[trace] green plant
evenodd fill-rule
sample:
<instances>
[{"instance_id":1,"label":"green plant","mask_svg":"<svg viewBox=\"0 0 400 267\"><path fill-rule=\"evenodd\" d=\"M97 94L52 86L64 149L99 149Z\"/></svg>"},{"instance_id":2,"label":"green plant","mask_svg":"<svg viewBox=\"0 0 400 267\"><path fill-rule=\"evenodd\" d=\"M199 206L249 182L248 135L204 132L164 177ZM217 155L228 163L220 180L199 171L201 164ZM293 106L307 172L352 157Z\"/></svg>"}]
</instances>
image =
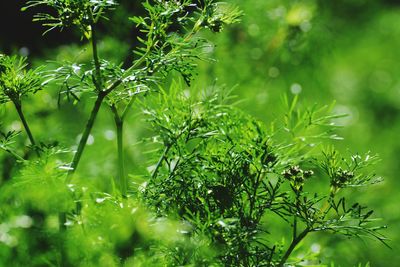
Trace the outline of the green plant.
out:
<instances>
[{"instance_id":1,"label":"green plant","mask_svg":"<svg viewBox=\"0 0 400 267\"><path fill-rule=\"evenodd\" d=\"M40 76L38 73L41 69L26 70L27 65L26 58L22 57L20 58L7 56L0 54L0 104L4 104L8 102L12 102L25 129L26 133L33 148L39 153L37 149L35 140L22 110L22 98L35 93L41 89L42 87ZM13 133L9 132L7 135L3 135L5 141L13 137ZM6 148L8 152L12 151L8 148ZM16 155L13 151L12 154Z\"/></svg>"},{"instance_id":2,"label":"green plant","mask_svg":"<svg viewBox=\"0 0 400 267\"><path fill-rule=\"evenodd\" d=\"M240 12L236 9L226 8L227 4L210 1L199 2L195 1L147 1L142 3L148 15L132 17L131 19L144 35L137 37L141 44L133 52L138 56L127 69L122 69L121 66L100 58L98 51L98 41L96 29L98 23L101 18L105 17L105 13L116 6L116 1L77 1L61 0L57 1L39 0L37 1L29 1L26 8L31 8L43 5L53 8L57 15L43 14L38 14L34 20L42 22L51 29L69 27L77 27L81 33L81 37L89 40L92 47L92 68L82 71L82 65L74 63L56 69L54 73L50 74L50 80L60 80L66 87L65 93L77 99L79 94L83 92L89 92L96 95L96 100L86 126L71 164L67 183L72 178L71 174L76 170L78 165L102 102L105 98L114 116L117 131L118 153L118 178L117 183L122 195L127 196L127 180L124 172L123 145L123 122L134 101L138 94L149 91L149 86L173 70L177 71L182 74L186 81L190 82L195 65L194 60L201 57L202 41L195 36L202 28L209 28L214 31L220 31L223 25L237 22Z\"/></svg>"},{"instance_id":3,"label":"green plant","mask_svg":"<svg viewBox=\"0 0 400 267\"><path fill-rule=\"evenodd\" d=\"M71 221L80 222L81 214L85 209L84 201L71 183L72 175L78 166L102 103L106 102L114 116L117 130L118 156L118 178L116 182L119 194L126 198L128 183L124 171L123 146L123 122L137 95L148 91L174 71L179 72L189 84L194 72L196 59L204 59L203 50L206 42L198 37L197 33L206 27L216 32L221 30L223 25L236 22L241 14L237 9L229 8L228 4L212 1L147 1L142 4L148 16L131 18L143 35L137 37L140 43L134 52L138 56L127 69L101 58L98 49L97 27L100 19L105 18L106 13L116 7L116 1L72 1L66 0L54 1L43 0L38 1L28 1L23 10L44 6L51 9L48 13L40 13L33 19L49 27L48 31L58 28L76 27L80 33L82 40L88 40L92 49L92 62L86 63L72 62L59 62L60 66L56 69L51 71L32 70L26 71L26 59L1 55L1 104L11 100L15 106L31 142L39 157L36 161L26 160L11 148L12 140L18 135L12 131L2 134L1 148L15 157L24 164L21 172L26 174L26 170L34 170L32 174L21 176L21 182L18 178L13 179L11 188L19 189L18 184L29 185L41 184L37 191L19 197L12 192L6 195L4 202L8 202L8 197L22 203L17 205L16 212L5 213L3 220L15 213L26 211L29 218L38 212L40 217L53 216L55 210L59 212L58 219L60 232L51 236L51 243L57 240L64 240L58 248L60 254L51 254L50 258L42 255L47 261L67 266L73 262L64 243ZM55 163L52 157L58 157L58 149L41 143L39 147L35 141L22 111L21 98L28 94L37 92L44 84L59 84L63 88L60 93L59 102L64 94L70 100L79 100L83 93L94 95L96 99L71 164L67 165L62 162ZM56 196L60 196L60 203L49 210L40 206L32 210L31 205L40 199L53 202ZM49 176L39 177L41 168L50 170ZM59 183L65 169L69 170L64 184ZM25 264L26 257L20 254L20 264ZM49 229L40 227L47 233L53 233L53 226ZM11 236L6 228L2 236ZM125 201L113 199L122 205ZM5 243L14 248L14 242ZM75 208L68 204L75 202ZM53 191L50 195L45 197L46 193ZM61 194L68 197L61 199ZM5 222L5 226L13 224Z\"/></svg>"},{"instance_id":4,"label":"green plant","mask_svg":"<svg viewBox=\"0 0 400 267\"><path fill-rule=\"evenodd\" d=\"M155 134L153 138L160 149L154 154L160 158L154 162L152 177L142 188L142 197L161 217L175 214L193 224L194 232L209 236L220 250L219 261L224 266L284 266L289 260L292 253L309 234L317 232L331 232L353 237L371 236L386 244L384 236L378 232L384 227L375 225L370 217L373 212L357 203L349 204L348 198L340 194L347 188L368 185L379 181L379 178L365 169L376 161L376 156L355 154L349 159L341 158L336 150L328 149L321 153L318 143L327 138L339 138L331 132L335 127L331 120L341 116L329 115L329 107L307 109L303 111L296 107L297 97L291 102L286 102L288 113L276 123L285 123L269 128L237 109L227 102L230 98L222 94L199 94L189 98L175 89L172 99L166 92L155 100L154 108L145 112L153 126ZM276 231L269 223L276 217L286 223L293 234L288 246L271 239L267 235ZM315 180L331 190L307 188L309 180Z\"/></svg>"},{"instance_id":5,"label":"green plant","mask_svg":"<svg viewBox=\"0 0 400 267\"><path fill-rule=\"evenodd\" d=\"M280 266L298 263L292 256L307 235L317 232L332 232L354 237L366 235L387 243L371 218L372 213L358 203L350 204L344 189L372 184L380 180L366 169L377 157L355 155L345 160L333 148L321 151L320 144L327 139L340 139L334 132L332 121L340 116L331 114L331 107L299 109L296 96L291 102L285 97L286 113L268 127L234 106L230 94L215 88L196 92L182 88L191 84L198 60L207 60L207 42L198 35L201 30L207 28L214 32L221 32L223 25L237 22L242 12L231 5L211 0L143 1L145 16L135 16L130 19L140 31L134 61L125 69L121 64L101 57L98 47L99 21L118 5L113 1L29 0L26 8L44 6L52 8L51 13L39 14L34 18L50 29L75 27L91 47L91 62L56 62L60 66L54 70L35 69L27 70L26 59L0 55L0 103L13 102L37 157L20 156L13 143L18 137L18 131L1 132L0 148L14 157L21 163L13 179L1 187L0 202L6 207L0 211L0 261L1 265L104 266ZM59 101L64 97L77 103L85 93L96 98L71 164L65 164L66 149L56 143L47 144L35 141L22 111L21 98L35 93L45 85L54 86L61 86ZM89 180L73 179L102 103L108 106L116 127L118 152L116 190L101 191ZM151 161L148 175L133 174L129 183L124 167L124 122L137 99L155 135L145 139L145 146L150 146L150 152L142 155ZM269 237L282 219L292 234L288 243ZM169 88L166 81L178 73L184 82L173 82ZM314 188L309 184L318 177L318 186Z\"/></svg>"}]
</instances>

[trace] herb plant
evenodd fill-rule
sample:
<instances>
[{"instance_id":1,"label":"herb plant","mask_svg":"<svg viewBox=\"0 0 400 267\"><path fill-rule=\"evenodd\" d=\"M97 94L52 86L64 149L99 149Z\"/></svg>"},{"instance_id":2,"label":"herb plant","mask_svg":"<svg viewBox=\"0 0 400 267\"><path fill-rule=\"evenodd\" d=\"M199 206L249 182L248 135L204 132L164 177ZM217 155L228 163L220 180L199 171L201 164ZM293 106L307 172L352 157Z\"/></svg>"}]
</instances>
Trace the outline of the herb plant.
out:
<instances>
[{"instance_id":1,"label":"herb plant","mask_svg":"<svg viewBox=\"0 0 400 267\"><path fill-rule=\"evenodd\" d=\"M227 97L219 94L203 95L187 99L181 94L176 94L172 101L167 95L156 100L155 109L146 112L155 130L154 138L160 146L152 177L142 190L143 197L160 217L175 214L191 224L195 233L208 236L220 250L219 261L222 266L283 266L287 263L294 264L300 263L288 261L293 251L307 235L317 232L331 232L355 237L368 236L375 238L385 243L385 237L378 232L382 227L371 224L371 211L357 203L349 203L346 197L340 195L341 191L347 188L367 185L379 181L379 178L364 169L376 161L376 157L371 155L354 155L347 159L343 158L332 148L321 151L315 148L323 137L338 138L329 133L335 126L330 124L331 120L337 116L328 115L329 107L315 108L302 111L296 107L296 98L288 106L289 110L286 114L283 124L270 129L235 108L226 102ZM286 246L268 238L268 234L275 230L268 228L268 221L275 216L287 224L293 239ZM331 182L324 181L324 186L330 189L311 193L312 188L306 189L310 179L327 179ZM276 136L286 136L282 144Z\"/></svg>"},{"instance_id":2,"label":"herb plant","mask_svg":"<svg viewBox=\"0 0 400 267\"><path fill-rule=\"evenodd\" d=\"M39 74L38 75L39 69L31 70L26 70L26 58L22 57L21 58L11 57L4 55L0 55L0 104L4 104L8 102L12 102L24 127L25 130L31 144L35 150L36 143L27 121L25 118L22 108L22 98L31 94L35 94L42 86ZM13 134L8 132L7 136L4 135L5 140L9 139Z\"/></svg>"},{"instance_id":3,"label":"herb plant","mask_svg":"<svg viewBox=\"0 0 400 267\"><path fill-rule=\"evenodd\" d=\"M230 4L211 0L143 1L144 16L134 16L129 19L139 30L138 45L132 52L135 56L129 66L103 58L98 49L99 22L119 5L113 0L31 0L24 9L44 6L52 10L34 17L50 30L73 27L77 29L82 39L90 43L92 60L88 62L56 62L60 66L53 70L28 68L27 59L4 55L0 55L0 104L12 103L23 125L35 155L20 155L15 143L20 132L10 131L1 132L0 148L16 159L19 168L10 181L1 187L0 202L6 207L0 211L0 264L10 266L288 266L299 264L292 256L306 237L315 232L331 232L352 237L370 236L386 244L385 237L379 232L383 227L374 223L372 212L360 204L351 202L345 192L349 188L369 185L379 181L379 177L370 173L368 167L376 161L376 156L356 154L344 159L334 148L320 149L327 139L338 139L333 122L340 115L332 115L330 106L299 109L296 96L291 102L285 97L286 113L268 127L234 106L232 95L215 87L205 90L185 89L192 84L198 60L209 60L206 51L209 44L199 33L206 28L218 34L225 25L238 22L242 12ZM64 162L69 150L56 143L37 142L29 127L22 108L22 100L47 86L61 86L59 98L80 102L84 93L94 97L95 101L71 162ZM107 107L115 122L117 146L116 190L102 191L86 179L72 179L78 167L98 114L103 105ZM144 138L143 147L149 150L142 155L149 161L148 174L127 176L124 165L124 124L134 106L142 111L143 118L151 133ZM269 237L279 221L285 222L291 235L289 244ZM324 189L309 186L313 179Z\"/></svg>"}]
</instances>

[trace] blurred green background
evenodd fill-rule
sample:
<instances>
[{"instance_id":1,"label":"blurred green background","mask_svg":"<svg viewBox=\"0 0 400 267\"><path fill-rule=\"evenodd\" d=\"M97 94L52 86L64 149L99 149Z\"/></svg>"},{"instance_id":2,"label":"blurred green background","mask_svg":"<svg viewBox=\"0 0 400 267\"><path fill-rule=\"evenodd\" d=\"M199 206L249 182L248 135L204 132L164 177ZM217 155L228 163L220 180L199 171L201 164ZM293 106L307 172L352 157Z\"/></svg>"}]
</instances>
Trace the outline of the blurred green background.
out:
<instances>
[{"instance_id":1,"label":"blurred green background","mask_svg":"<svg viewBox=\"0 0 400 267\"><path fill-rule=\"evenodd\" d=\"M377 217L382 217L389 227L386 233L391 240L392 251L376 241L368 240L348 240L344 238L328 236L311 236L308 245L320 245L323 263L335 262L335 266L355 266L360 263L370 262L371 266L398 266L400 259L400 207L400 181L397 176L400 171L400 83L400 2L396 0L337 0L333 1L313 0L231 0L245 12L241 23L228 28L221 34L210 34L205 35L216 45L209 51L216 62L201 62L194 86L201 88L215 84L232 88L241 101L240 107L268 124L281 112L281 98L283 94L300 94L303 104L329 104L336 100L336 112L350 114L338 122L344 126L339 133L346 139L334 143L344 151L378 153L382 160L375 171L386 179L383 183L361 191L357 199L374 209ZM0 52L29 55L34 65L43 65L49 60L73 60L86 61L90 56L90 50L73 31L54 32L43 37L41 25L31 23L32 14L19 12L23 1L4 1L0 6L4 14L0 19ZM92 105L91 98L78 105L62 102L60 109L57 105L57 96L59 88L53 87L39 93L40 97L29 99L26 108L30 124L41 140L57 140L66 147L73 146L77 140L71 140L71 136L78 136ZM136 43L135 37L137 33L127 17L136 13L141 2L124 0L108 21L104 23L102 31L101 56L119 61L128 61L132 56L129 51ZM92 143L84 154L80 175L95 180L113 173L115 153L115 135L111 115L103 110L93 132ZM131 173L139 174L146 171L141 151L135 145L146 130L137 113L132 112L126 136L127 170ZM0 117L4 127L19 130L21 126L15 114L3 107L0 111ZM0 153L2 180L7 180L12 174L13 160ZM19 22L10 27L11 20Z\"/></svg>"}]
</instances>

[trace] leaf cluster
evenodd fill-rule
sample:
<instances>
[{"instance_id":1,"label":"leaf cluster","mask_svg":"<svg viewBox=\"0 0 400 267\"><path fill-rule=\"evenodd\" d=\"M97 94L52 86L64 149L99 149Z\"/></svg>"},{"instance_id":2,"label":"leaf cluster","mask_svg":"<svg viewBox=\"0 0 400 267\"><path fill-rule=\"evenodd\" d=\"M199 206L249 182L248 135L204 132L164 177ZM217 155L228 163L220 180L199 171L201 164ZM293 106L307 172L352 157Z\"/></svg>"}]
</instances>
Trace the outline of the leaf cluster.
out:
<instances>
[{"instance_id":1,"label":"leaf cluster","mask_svg":"<svg viewBox=\"0 0 400 267\"><path fill-rule=\"evenodd\" d=\"M40 73L41 68L35 69L26 70L27 62L27 58L25 57L9 56L0 54L0 104L2 104L11 101L17 104L20 104L22 97L26 96L30 94L34 94L42 88L41 78Z\"/></svg>"},{"instance_id":2,"label":"leaf cluster","mask_svg":"<svg viewBox=\"0 0 400 267\"><path fill-rule=\"evenodd\" d=\"M203 51L206 46L205 41L194 37L198 32L204 28L215 28L217 21L220 26L237 22L241 14L238 9L233 7L223 9L219 6L231 6L226 3L220 3L212 0L204 1L182 0L184 1L147 1L143 4L148 16L139 17L141 16L132 17L131 19L145 36L137 38L143 45L133 52L141 58L145 58L146 67L148 72L153 73L157 71L161 72L164 76L171 71L176 71L180 73L188 84L190 83L193 73L195 67L194 60L203 58Z\"/></svg>"},{"instance_id":3,"label":"leaf cluster","mask_svg":"<svg viewBox=\"0 0 400 267\"><path fill-rule=\"evenodd\" d=\"M342 188L353 187L365 186L376 183L380 182L382 179L373 173L365 173L365 169L376 164L379 160L378 155L372 155L369 152L364 155L356 154L347 159L343 157L341 158L337 151L333 149L328 149L324 154L324 159L321 163L321 166L325 173L330 177L331 183L331 188L332 194L336 194L338 190Z\"/></svg>"},{"instance_id":4,"label":"leaf cluster","mask_svg":"<svg viewBox=\"0 0 400 267\"><path fill-rule=\"evenodd\" d=\"M0 202L3 206L0 212L0 266L19 266L23 265L42 266L50 264L74 266L120 266L124 265L147 266L175 266L181 263L199 266L209 266L213 259L214 253L209 247L209 240L205 237L198 236L192 239L185 234L190 230L190 226L178 221L155 217L134 198L121 199L112 194L99 191L90 183L65 184L57 153L45 153L49 155L37 161L30 161L25 164L11 182L0 188ZM65 222L59 221L59 211L73 211L73 213L68 213Z\"/></svg>"},{"instance_id":5,"label":"leaf cluster","mask_svg":"<svg viewBox=\"0 0 400 267\"><path fill-rule=\"evenodd\" d=\"M91 27L99 21L99 19L104 18L104 13L109 10L115 8L116 2L112 0L82 0L78 1L72 0L33 0L27 2L26 6L22 10L39 6L45 6L50 7L54 10L54 14L42 13L36 14L33 21L38 21L43 23L43 26L50 27L46 32L50 31L57 28L61 29L76 26L83 36L90 38L91 32Z\"/></svg>"},{"instance_id":6,"label":"leaf cluster","mask_svg":"<svg viewBox=\"0 0 400 267\"><path fill-rule=\"evenodd\" d=\"M159 157L154 160L155 164L150 167L151 179L141 187L142 196L149 206L161 216L170 216L174 214L193 225L194 232L208 235L213 241L213 245L221 250L219 257L221 264L229 266L280 266L287 261L293 249L310 233L321 231L329 231L355 237L369 236L385 242L385 237L379 233L380 227L376 227L370 217L372 212L357 203L347 205L345 196L338 202L333 194L313 193L306 191L308 181L322 175L326 152L314 152L308 156L303 144L294 149L289 140L284 143L276 143L276 136L280 130L276 129L271 132L267 127L225 102L227 96L221 97L220 93L195 95L190 97L171 89L172 99L163 94L156 100L152 110L144 109L156 135L152 139L157 148L154 153ZM266 226L265 222L273 214L287 223L287 227L293 232L293 241L285 252L279 243L268 238L268 233L275 231ZM350 165L357 184L370 179L369 173L358 172L366 164L358 157L351 157ZM322 121L332 115L320 113L320 117L312 117L317 121ZM337 175L329 177L331 187L336 185ZM298 137L294 136L292 142L296 143ZM287 155L289 151L292 158L288 160ZM315 150L314 146L309 146L309 150ZM315 133L315 129L310 129L311 133ZM367 157L367 161L373 158Z\"/></svg>"},{"instance_id":7,"label":"leaf cluster","mask_svg":"<svg viewBox=\"0 0 400 267\"><path fill-rule=\"evenodd\" d=\"M332 121L342 115L331 115L332 106L299 108L297 95L292 101L285 97L286 113L268 127L234 106L228 92L214 88L198 92L189 89L181 91L183 84L174 81L168 92L160 86L171 73L178 72L188 86L195 74L196 61L206 58L207 42L197 36L203 28L219 33L224 25L237 22L241 15L240 11L232 5L211 0L149 0L142 3L147 15L130 18L140 30L139 45L134 51L136 57L129 68L102 58L98 54L95 24L117 3L107 0L29 0L26 9L43 5L53 7L54 14L39 14L34 19L51 28L76 27L92 44L93 62L62 62L58 68L45 74L46 82L41 83L40 69L26 71L26 59L0 55L0 103L13 102L38 157L33 160L26 160L14 152L12 145L18 133L14 132L1 133L0 148L12 154L24 163L19 172L10 183L0 189L0 202L8 204L0 212L0 264L7 265L16 257L18 265L41 266L45 264L80 266L119 266L124 265L147 266L282 266L291 261L293 252L307 235L316 232L327 231L351 237L371 237L385 243L385 238L379 231L384 227L375 225L372 211L358 203L352 203L344 192L346 188L372 184L380 180L367 169L377 157L355 155L346 160L334 148L322 151L319 144L328 139L341 139L333 133L336 127ZM69 100L78 101L84 92L95 94L97 98L71 164L66 164L61 155L67 151L59 148L57 143L37 145L23 115L20 102L23 96L35 93L48 82L55 82L60 88L59 102L64 94ZM107 102L114 116L117 132L118 160L118 179L111 181L111 190L103 190L88 182L77 181L71 182L71 176L65 177L65 169L75 171L103 100ZM153 134L147 141L150 157L148 180L137 188L130 187L136 194L131 194L124 171L123 142L123 121L136 96L151 90L158 91L141 104ZM271 238L276 220L284 225L291 236L288 244ZM311 182L315 180L328 189L309 193ZM146 205L150 212L143 209L142 204Z\"/></svg>"}]
</instances>

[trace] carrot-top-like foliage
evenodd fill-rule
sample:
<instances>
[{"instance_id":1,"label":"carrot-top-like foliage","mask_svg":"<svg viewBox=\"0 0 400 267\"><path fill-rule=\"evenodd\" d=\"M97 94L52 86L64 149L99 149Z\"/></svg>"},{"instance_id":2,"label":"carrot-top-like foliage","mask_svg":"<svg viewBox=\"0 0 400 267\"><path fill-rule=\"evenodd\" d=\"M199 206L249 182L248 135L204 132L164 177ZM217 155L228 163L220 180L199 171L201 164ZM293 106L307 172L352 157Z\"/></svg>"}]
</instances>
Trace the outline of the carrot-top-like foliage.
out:
<instances>
[{"instance_id":1,"label":"carrot-top-like foliage","mask_svg":"<svg viewBox=\"0 0 400 267\"><path fill-rule=\"evenodd\" d=\"M297 266L306 260L316 266L320 261L310 256L300 257L296 250L308 252L302 245L306 238L318 232L340 234L350 237L371 237L387 245L385 236L379 231L385 227L376 223L371 210L352 200L347 191L351 188L371 185L381 180L369 168L378 160L373 154L341 156L335 148L328 146L329 140L337 139L335 121L340 115L332 114L332 106L300 108L297 97L284 99L285 112L268 126L237 108L230 92L215 86L205 90L191 89L199 60L209 61L208 48L211 44L201 36L201 32L206 29L218 34L225 26L238 22L242 14L238 8L228 3L211 0L143 0L143 15L131 16L129 20L138 30L136 46L131 52L134 58L128 65L105 58L99 51L99 23L118 7L118 2L110 0L31 0L22 10L44 7L49 13L38 13L33 20L42 23L48 31L74 27L91 48L91 59L83 62L55 61L55 70L45 66L36 69L30 68L25 57L0 55L0 103L9 109L8 101L13 104L30 142L25 148L19 140L24 133L0 126L0 149L14 159L12 178L0 188L0 254L0 266L293 266ZM58 103L67 100L77 104L95 98L75 150L65 149L69 144L38 142L30 129L22 107L23 100L46 88L59 88ZM109 183L115 187L103 191L85 176L79 177L79 167L100 108L106 108L114 120L117 145L115 169L105 176L117 178ZM129 148L124 141L126 119L134 108L148 130L138 150L149 163L136 173L127 174L125 168L125 151ZM283 238L274 239L273 232L283 233ZM65 162L72 151L72 160Z\"/></svg>"}]
</instances>

